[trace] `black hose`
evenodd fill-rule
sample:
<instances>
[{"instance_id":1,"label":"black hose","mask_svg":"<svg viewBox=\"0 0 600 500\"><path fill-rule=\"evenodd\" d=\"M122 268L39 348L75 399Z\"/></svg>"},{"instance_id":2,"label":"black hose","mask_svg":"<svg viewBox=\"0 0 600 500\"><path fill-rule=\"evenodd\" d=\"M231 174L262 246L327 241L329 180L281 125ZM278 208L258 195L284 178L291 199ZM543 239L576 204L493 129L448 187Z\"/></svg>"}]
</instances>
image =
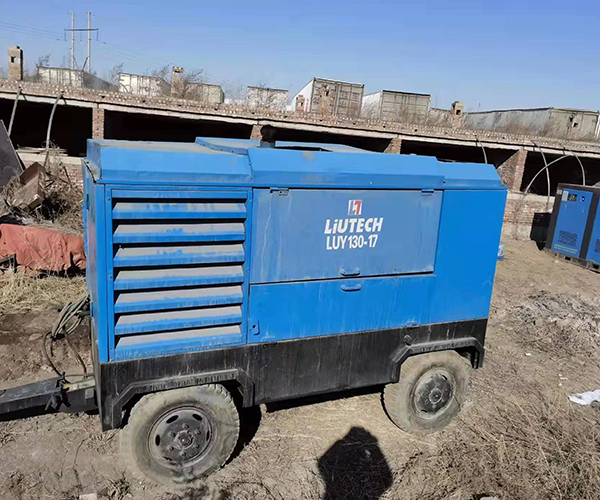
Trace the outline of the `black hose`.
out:
<instances>
[{"instance_id":1,"label":"black hose","mask_svg":"<svg viewBox=\"0 0 600 500\"><path fill-rule=\"evenodd\" d=\"M61 311L51 330L46 332L42 338L42 351L47 362L52 369L57 375L66 379L66 375L57 368L52 359L52 350L48 351L48 338L50 341L50 347L55 342L63 338L83 368L83 377L88 376L87 367L79 352L68 337L79 327L83 320L88 315L87 311L89 304L89 297L86 296L77 302L68 304Z\"/></svg>"}]
</instances>

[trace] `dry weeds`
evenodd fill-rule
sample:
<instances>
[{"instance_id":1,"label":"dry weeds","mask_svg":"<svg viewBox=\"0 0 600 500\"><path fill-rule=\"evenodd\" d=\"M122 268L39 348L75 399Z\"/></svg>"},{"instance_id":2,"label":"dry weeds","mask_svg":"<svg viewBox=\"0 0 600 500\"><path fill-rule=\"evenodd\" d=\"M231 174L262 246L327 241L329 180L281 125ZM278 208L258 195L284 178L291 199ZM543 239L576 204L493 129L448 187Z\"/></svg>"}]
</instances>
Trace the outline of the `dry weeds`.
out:
<instances>
[{"instance_id":1,"label":"dry weeds","mask_svg":"<svg viewBox=\"0 0 600 500\"><path fill-rule=\"evenodd\" d=\"M562 294L546 292L540 292L531 296L523 303L514 308L513 315L519 334L515 339L521 344L547 352L560 354L594 356L600 346L600 301L574 295L570 296Z\"/></svg>"},{"instance_id":2,"label":"dry weeds","mask_svg":"<svg viewBox=\"0 0 600 500\"><path fill-rule=\"evenodd\" d=\"M0 274L0 314L22 312L32 310L44 310L49 308L62 307L68 303L77 301L87 293L84 277L74 277L70 278L53 275L49 275L41 277L23 272L10 270Z\"/></svg>"},{"instance_id":3,"label":"dry weeds","mask_svg":"<svg viewBox=\"0 0 600 500\"><path fill-rule=\"evenodd\" d=\"M46 166L48 180L46 188L46 197L43 208L38 217L37 224L69 234L81 236L83 232L82 205L83 192L80 186L70 178L67 170L62 162L61 158L56 150L50 150ZM48 220L52 221L51 225Z\"/></svg>"},{"instance_id":4,"label":"dry weeds","mask_svg":"<svg viewBox=\"0 0 600 500\"><path fill-rule=\"evenodd\" d=\"M410 498L432 499L443 498L469 499L484 495L492 495L502 499L529 500L558 498L563 499L600 499L600 415L596 409L576 408L561 400L551 401L540 393L535 393L526 404L520 404L515 397L506 399L487 409L477 409L469 419L463 418L457 429L432 452L416 452L402 470L394 486L394 490L419 492ZM473 416L478 424L473 424Z\"/></svg>"}]
</instances>

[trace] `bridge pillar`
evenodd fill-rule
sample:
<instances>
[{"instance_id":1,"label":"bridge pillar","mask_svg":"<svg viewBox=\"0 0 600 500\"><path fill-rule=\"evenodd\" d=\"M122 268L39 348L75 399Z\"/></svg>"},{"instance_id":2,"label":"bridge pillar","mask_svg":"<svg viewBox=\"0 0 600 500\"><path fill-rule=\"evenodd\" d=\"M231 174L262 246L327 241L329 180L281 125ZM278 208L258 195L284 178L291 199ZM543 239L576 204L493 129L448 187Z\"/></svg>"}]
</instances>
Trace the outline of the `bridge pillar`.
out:
<instances>
[{"instance_id":1,"label":"bridge pillar","mask_svg":"<svg viewBox=\"0 0 600 500\"><path fill-rule=\"evenodd\" d=\"M93 108L92 113L92 139L104 139L105 125L105 110L100 108Z\"/></svg>"},{"instance_id":2,"label":"bridge pillar","mask_svg":"<svg viewBox=\"0 0 600 500\"><path fill-rule=\"evenodd\" d=\"M262 126L257 124L256 124L252 126L252 129L250 137L251 140L262 140Z\"/></svg>"},{"instance_id":3,"label":"bridge pillar","mask_svg":"<svg viewBox=\"0 0 600 500\"><path fill-rule=\"evenodd\" d=\"M401 150L402 139L399 137L395 137L390 140L390 144L386 147L385 152L386 153L396 154L400 154Z\"/></svg>"},{"instance_id":4,"label":"bridge pillar","mask_svg":"<svg viewBox=\"0 0 600 500\"><path fill-rule=\"evenodd\" d=\"M496 168L504 185L508 186L509 190L514 191L519 191L521 187L527 155L527 150L521 148L508 158L508 159Z\"/></svg>"}]
</instances>

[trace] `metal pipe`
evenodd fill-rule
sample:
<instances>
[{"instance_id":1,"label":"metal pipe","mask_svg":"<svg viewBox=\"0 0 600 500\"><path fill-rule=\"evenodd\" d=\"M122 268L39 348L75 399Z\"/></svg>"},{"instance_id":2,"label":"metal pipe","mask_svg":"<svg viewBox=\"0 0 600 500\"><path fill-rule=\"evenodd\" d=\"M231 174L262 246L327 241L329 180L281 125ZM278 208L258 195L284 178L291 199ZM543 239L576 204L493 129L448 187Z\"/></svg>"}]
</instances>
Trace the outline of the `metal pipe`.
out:
<instances>
[{"instance_id":1,"label":"metal pipe","mask_svg":"<svg viewBox=\"0 0 600 500\"><path fill-rule=\"evenodd\" d=\"M477 135L475 133L476 144L480 146L482 150L484 158L484 163L487 164L488 164L487 155L485 149L483 145L479 140Z\"/></svg>"},{"instance_id":2,"label":"metal pipe","mask_svg":"<svg viewBox=\"0 0 600 500\"><path fill-rule=\"evenodd\" d=\"M518 232L517 221L517 217L520 211L532 185L535 180L544 170L548 171L549 167L553 164L567 157L567 155L564 155L550 162L545 164L543 168L539 170L530 182L523 193L523 195L519 201L514 213L514 217L513 221L515 236L517 236ZM546 209L549 210L549 196L548 196ZM545 156L544 161L545 163Z\"/></svg>"},{"instance_id":3,"label":"metal pipe","mask_svg":"<svg viewBox=\"0 0 600 500\"><path fill-rule=\"evenodd\" d=\"M570 149L565 146L562 147L567 150L572 153L572 154L577 160L580 166L582 173L582 185L584 186L586 185L586 181L585 172L582 162L576 153Z\"/></svg>"},{"instance_id":4,"label":"metal pipe","mask_svg":"<svg viewBox=\"0 0 600 500\"><path fill-rule=\"evenodd\" d=\"M530 182L524 192L525 195L528 194L529 190L531 187L536 178L545 170L547 171L551 165L567 157L569 155L564 155L546 164L543 168L539 170Z\"/></svg>"},{"instance_id":5,"label":"metal pipe","mask_svg":"<svg viewBox=\"0 0 600 500\"><path fill-rule=\"evenodd\" d=\"M548 166L545 156L545 155L542 150L537 144L532 141L535 147L539 149L543 159L545 166L544 170L546 171L547 181L547 203L546 208L548 211L550 204L550 192L551 188L550 177Z\"/></svg>"},{"instance_id":6,"label":"metal pipe","mask_svg":"<svg viewBox=\"0 0 600 500\"><path fill-rule=\"evenodd\" d=\"M13 106L10 119L7 134L8 132L8 137L10 138L15 116L16 115L16 111L18 100L21 94L21 88L19 87Z\"/></svg>"},{"instance_id":7,"label":"metal pipe","mask_svg":"<svg viewBox=\"0 0 600 500\"><path fill-rule=\"evenodd\" d=\"M54 114L58 103L63 94L62 90L57 97L53 105L50 116L47 130L45 147L46 149L46 155L44 163L44 166L46 166L48 158L48 155L50 147L50 137L53 120Z\"/></svg>"}]
</instances>

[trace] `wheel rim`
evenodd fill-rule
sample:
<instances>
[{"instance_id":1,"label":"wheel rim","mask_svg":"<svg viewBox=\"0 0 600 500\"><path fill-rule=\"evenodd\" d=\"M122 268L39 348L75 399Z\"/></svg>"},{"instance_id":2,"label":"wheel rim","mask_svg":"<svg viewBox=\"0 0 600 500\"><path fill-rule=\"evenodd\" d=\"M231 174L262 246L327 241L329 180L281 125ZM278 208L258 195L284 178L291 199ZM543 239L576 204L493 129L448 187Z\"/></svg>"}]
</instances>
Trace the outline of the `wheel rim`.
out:
<instances>
[{"instance_id":1,"label":"wheel rim","mask_svg":"<svg viewBox=\"0 0 600 500\"><path fill-rule=\"evenodd\" d=\"M164 465L177 468L194 464L202 459L211 446L214 440L214 431L215 427L212 416L200 408L194 407L180 407L168 411L156 420L148 435L148 445L152 456Z\"/></svg>"},{"instance_id":2,"label":"wheel rim","mask_svg":"<svg viewBox=\"0 0 600 500\"><path fill-rule=\"evenodd\" d=\"M448 371L441 369L427 371L418 381L413 392L413 403L416 410L421 417L426 419L437 418L448 409L455 395L455 381L452 375Z\"/></svg>"}]
</instances>

